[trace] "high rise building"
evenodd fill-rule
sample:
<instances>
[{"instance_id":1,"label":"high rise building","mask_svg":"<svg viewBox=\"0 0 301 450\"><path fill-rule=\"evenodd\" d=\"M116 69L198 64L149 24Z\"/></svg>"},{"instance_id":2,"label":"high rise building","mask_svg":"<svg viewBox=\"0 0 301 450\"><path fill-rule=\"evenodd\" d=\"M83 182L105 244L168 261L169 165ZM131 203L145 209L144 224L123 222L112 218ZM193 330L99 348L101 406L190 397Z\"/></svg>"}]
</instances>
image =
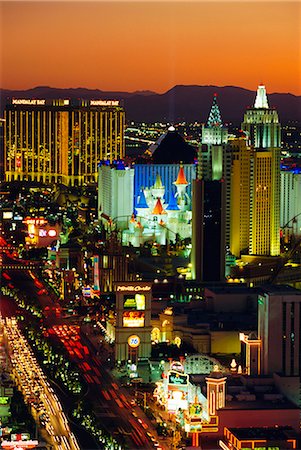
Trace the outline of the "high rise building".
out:
<instances>
[{"instance_id":1,"label":"high rise building","mask_svg":"<svg viewBox=\"0 0 301 450\"><path fill-rule=\"evenodd\" d=\"M192 251L191 255L192 271L192 278L201 281L219 281L224 279L225 273L225 259L226 247L230 242L230 187L231 155L227 148L228 130L223 126L220 112L215 94L207 123L202 129L202 139L198 157L198 168L197 179L193 181L192 231Z\"/></svg>"},{"instance_id":2,"label":"high rise building","mask_svg":"<svg viewBox=\"0 0 301 450\"><path fill-rule=\"evenodd\" d=\"M198 178L202 178L206 180L218 180L225 176L226 164L225 157L226 159L226 145L228 141L228 129L223 126L221 115L217 101L217 97L215 93L209 116L206 125L203 123L202 130L202 143L201 150L199 153L199 167Z\"/></svg>"},{"instance_id":3,"label":"high rise building","mask_svg":"<svg viewBox=\"0 0 301 450\"><path fill-rule=\"evenodd\" d=\"M248 134L249 141L255 150L251 162L250 183L250 233L249 254L263 256L278 256L280 253L280 148L281 144L280 131L281 131L277 111L269 107L265 88L262 84L258 88L254 106L246 111L242 125L242 129Z\"/></svg>"},{"instance_id":4,"label":"high rise building","mask_svg":"<svg viewBox=\"0 0 301 450\"><path fill-rule=\"evenodd\" d=\"M192 275L192 279L199 281L223 281L225 274L225 185L222 181L214 180L195 179L193 183L192 229L191 271Z\"/></svg>"},{"instance_id":5,"label":"high rise building","mask_svg":"<svg viewBox=\"0 0 301 450\"><path fill-rule=\"evenodd\" d=\"M262 374L269 375L275 372L285 376L300 376L301 362L300 341L301 343L301 291L287 286L279 286L270 287L262 290L262 293L258 297L258 337L261 341L261 360L260 365Z\"/></svg>"},{"instance_id":6,"label":"high rise building","mask_svg":"<svg viewBox=\"0 0 301 450\"><path fill-rule=\"evenodd\" d=\"M220 110L217 101L217 96L215 93L212 105L206 125L203 123L202 130L202 145L201 145L198 157L199 163L198 178L208 181L222 180L226 184L223 186L225 198L225 243L226 247L229 247L230 241L230 203L231 189L230 185L231 175L231 152L227 144L228 142L228 129L223 125Z\"/></svg>"},{"instance_id":7,"label":"high rise building","mask_svg":"<svg viewBox=\"0 0 301 450\"><path fill-rule=\"evenodd\" d=\"M77 100L13 99L6 105L5 114L5 128L4 137L5 165L4 169L6 181L34 181L46 183L61 183L71 186L97 182L99 161L104 159L111 161L124 157L124 111L117 100Z\"/></svg>"},{"instance_id":8,"label":"high rise building","mask_svg":"<svg viewBox=\"0 0 301 450\"><path fill-rule=\"evenodd\" d=\"M103 165L99 165L98 194L98 217L103 220L105 224L108 224L108 220L114 220L114 224L119 229L123 230L127 228L129 218L133 212L134 182L134 169L129 168L124 166L122 162L120 162L113 166Z\"/></svg>"},{"instance_id":9,"label":"high rise building","mask_svg":"<svg viewBox=\"0 0 301 450\"><path fill-rule=\"evenodd\" d=\"M290 170L281 170L280 179L281 177L281 188L280 211L280 224L288 238L292 234L295 236L301 236L301 168L293 168Z\"/></svg>"},{"instance_id":10,"label":"high rise building","mask_svg":"<svg viewBox=\"0 0 301 450\"><path fill-rule=\"evenodd\" d=\"M247 142L245 135L238 137L229 139L229 146L231 150L232 157L231 176L230 228L230 252L234 255L239 258L242 252L248 254L249 248L250 224L250 178L251 158L252 152L250 147Z\"/></svg>"}]
</instances>

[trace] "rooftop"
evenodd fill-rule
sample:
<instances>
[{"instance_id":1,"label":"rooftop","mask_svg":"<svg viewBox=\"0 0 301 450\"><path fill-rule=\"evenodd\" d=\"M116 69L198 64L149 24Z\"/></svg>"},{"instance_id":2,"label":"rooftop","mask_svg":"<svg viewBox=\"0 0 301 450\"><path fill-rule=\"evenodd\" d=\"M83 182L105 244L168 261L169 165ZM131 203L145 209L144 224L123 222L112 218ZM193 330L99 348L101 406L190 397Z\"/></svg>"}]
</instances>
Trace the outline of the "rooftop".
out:
<instances>
[{"instance_id":1,"label":"rooftop","mask_svg":"<svg viewBox=\"0 0 301 450\"><path fill-rule=\"evenodd\" d=\"M261 292L268 294L285 295L289 294L294 295L301 295L301 290L295 288L288 285L264 285L260 287Z\"/></svg>"},{"instance_id":2,"label":"rooftop","mask_svg":"<svg viewBox=\"0 0 301 450\"><path fill-rule=\"evenodd\" d=\"M229 431L239 440L260 439L264 439L278 441L285 440L293 438L297 438L296 432L290 427L256 427L252 428L229 428Z\"/></svg>"}]
</instances>

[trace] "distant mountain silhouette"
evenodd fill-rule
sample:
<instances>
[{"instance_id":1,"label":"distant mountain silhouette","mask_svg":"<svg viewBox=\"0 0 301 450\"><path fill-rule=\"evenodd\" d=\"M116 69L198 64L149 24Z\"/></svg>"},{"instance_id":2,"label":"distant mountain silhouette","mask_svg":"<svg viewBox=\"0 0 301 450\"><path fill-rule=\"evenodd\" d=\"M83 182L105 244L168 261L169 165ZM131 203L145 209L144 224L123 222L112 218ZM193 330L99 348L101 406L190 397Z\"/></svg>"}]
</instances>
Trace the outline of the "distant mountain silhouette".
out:
<instances>
[{"instance_id":1,"label":"distant mountain silhouette","mask_svg":"<svg viewBox=\"0 0 301 450\"><path fill-rule=\"evenodd\" d=\"M179 85L160 95L149 91L137 91L132 93L119 91L113 92L81 88L53 88L46 86L40 86L32 89L19 91L0 89L0 108L2 116L5 107L6 99L10 97L41 98L74 98L97 99L115 99L122 100L126 113L126 120L151 122L160 121L174 123L180 121L197 121L206 122L212 102L213 94L217 92L223 123L231 123L240 124L243 119L243 115L246 109L254 104L256 92L239 87L231 86L220 87L216 86L187 86ZM301 96L297 96L287 93L274 93L268 95L269 105L277 109L281 123L294 120L301 121Z\"/></svg>"}]
</instances>

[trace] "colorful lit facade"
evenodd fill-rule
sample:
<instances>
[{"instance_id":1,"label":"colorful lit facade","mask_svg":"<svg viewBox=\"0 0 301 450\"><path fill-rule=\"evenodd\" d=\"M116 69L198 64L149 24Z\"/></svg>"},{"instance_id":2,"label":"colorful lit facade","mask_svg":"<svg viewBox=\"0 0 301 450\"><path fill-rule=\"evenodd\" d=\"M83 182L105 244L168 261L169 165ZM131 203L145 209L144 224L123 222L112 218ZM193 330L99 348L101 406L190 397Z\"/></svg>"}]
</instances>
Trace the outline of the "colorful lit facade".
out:
<instances>
[{"instance_id":1,"label":"colorful lit facade","mask_svg":"<svg viewBox=\"0 0 301 450\"><path fill-rule=\"evenodd\" d=\"M179 170L179 164L135 164L134 167L135 172L134 179L134 204L136 207L142 188L148 188L154 185L158 174L161 178L162 184L165 187L164 198L167 203L171 195L175 190L173 182L177 179ZM196 178L197 164L182 164L187 182L186 193L191 199L192 189L192 180Z\"/></svg>"},{"instance_id":2,"label":"colorful lit facade","mask_svg":"<svg viewBox=\"0 0 301 450\"><path fill-rule=\"evenodd\" d=\"M203 438L222 438L225 427L239 427L243 428L250 427L291 427L293 433L299 430L299 407L287 399L279 389L277 381L270 377L265 377L264 382L257 375L253 377L244 375L235 369L228 370L217 365L214 366L210 373L199 371L192 374L185 360L177 361L170 360L165 366L161 381L157 381L154 396L159 404L174 416L175 420L192 439L192 445L197 447ZM255 448L246 446L245 448Z\"/></svg>"},{"instance_id":3,"label":"colorful lit facade","mask_svg":"<svg viewBox=\"0 0 301 450\"><path fill-rule=\"evenodd\" d=\"M251 161L250 210L250 233L249 254L261 256L278 256L280 253L280 166L281 128L278 116L277 111L269 107L265 87L261 84L258 88L254 106L246 111L242 125L242 129L247 133L250 145L254 148L253 156Z\"/></svg>"},{"instance_id":4,"label":"colorful lit facade","mask_svg":"<svg viewBox=\"0 0 301 450\"><path fill-rule=\"evenodd\" d=\"M177 169L177 176L169 187L170 193L168 200L166 200L166 189L162 182L161 175L157 173L155 181L153 185L148 187L141 187L139 196L135 205L135 215L129 218L129 228L123 232L122 239L124 245L131 245L138 247L148 241L156 242L161 245L166 245L168 241L176 241L177 234L182 239L191 237L191 199L187 193L187 187L189 186L183 165L176 165Z\"/></svg>"},{"instance_id":5,"label":"colorful lit facade","mask_svg":"<svg viewBox=\"0 0 301 450\"><path fill-rule=\"evenodd\" d=\"M217 96L215 93L213 100L207 123L202 125L202 135L201 144L198 155L198 178L204 180L205 182L222 180L225 184L224 188L225 200L224 210L225 222L224 226L225 228L225 244L228 248L230 241L230 208L231 154L230 150L227 144L229 139L228 128L223 125L221 114L217 101Z\"/></svg>"},{"instance_id":6,"label":"colorful lit facade","mask_svg":"<svg viewBox=\"0 0 301 450\"><path fill-rule=\"evenodd\" d=\"M129 218L133 212L134 184L134 169L126 167L121 163L112 166L108 165L99 165L98 190L98 216L107 227L108 225L108 220L114 221L114 225L116 225L118 229L123 230L127 228Z\"/></svg>"},{"instance_id":7,"label":"colorful lit facade","mask_svg":"<svg viewBox=\"0 0 301 450\"><path fill-rule=\"evenodd\" d=\"M253 428L232 428L225 427L223 439L219 441L219 445L222 450L238 450L242 449L267 450L277 450L281 449L285 450L298 449L298 437L295 431L290 427L280 427L276 427L260 428L259 427Z\"/></svg>"},{"instance_id":8,"label":"colorful lit facade","mask_svg":"<svg viewBox=\"0 0 301 450\"><path fill-rule=\"evenodd\" d=\"M30 247L37 247L35 248L43 247L47 247L60 239L61 226L57 223L54 225L49 224L45 218L41 217L35 217L37 218L30 217L26 217L23 222L27 228L26 232L25 241L26 245Z\"/></svg>"},{"instance_id":9,"label":"colorful lit facade","mask_svg":"<svg viewBox=\"0 0 301 450\"><path fill-rule=\"evenodd\" d=\"M229 145L232 155L231 178L231 188L230 229L230 253L240 258L241 252L248 253L249 248L250 226L250 180L251 158L251 149L245 136L241 136L241 137L229 139Z\"/></svg>"},{"instance_id":10,"label":"colorful lit facade","mask_svg":"<svg viewBox=\"0 0 301 450\"><path fill-rule=\"evenodd\" d=\"M127 362L130 360L137 367L140 358L149 358L151 354L151 295L152 283L144 282L134 282L125 282L115 283L116 301L115 347L115 360L121 362Z\"/></svg>"},{"instance_id":11,"label":"colorful lit facade","mask_svg":"<svg viewBox=\"0 0 301 450\"><path fill-rule=\"evenodd\" d=\"M59 183L72 186L93 183L97 182L99 161L107 158L110 162L124 157L124 124L125 116L124 111L117 100L78 100L12 99L5 109L5 130L4 134L5 164L4 170L6 181L34 181L48 184Z\"/></svg>"}]
</instances>

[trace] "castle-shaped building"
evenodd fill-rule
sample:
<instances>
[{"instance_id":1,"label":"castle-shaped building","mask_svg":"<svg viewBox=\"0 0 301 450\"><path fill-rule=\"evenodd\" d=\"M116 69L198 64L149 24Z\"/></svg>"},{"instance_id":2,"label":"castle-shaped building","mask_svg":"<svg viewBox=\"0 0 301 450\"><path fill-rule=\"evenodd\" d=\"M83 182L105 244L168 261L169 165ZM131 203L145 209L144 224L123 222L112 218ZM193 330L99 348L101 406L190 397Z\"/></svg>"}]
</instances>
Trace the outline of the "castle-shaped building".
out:
<instances>
[{"instance_id":1,"label":"castle-shaped building","mask_svg":"<svg viewBox=\"0 0 301 450\"><path fill-rule=\"evenodd\" d=\"M187 192L187 188L189 184L185 176L184 167L180 165L177 178L168 189L163 185L161 177L157 172L155 183L149 187L141 187L140 192L135 205L135 211L129 221L129 228L123 231L122 237L123 245L131 245L138 247L149 241L155 242L161 245L165 245L170 241L175 241L177 237L184 239L191 236L191 199ZM169 192L168 199L165 195L166 191Z\"/></svg>"}]
</instances>

